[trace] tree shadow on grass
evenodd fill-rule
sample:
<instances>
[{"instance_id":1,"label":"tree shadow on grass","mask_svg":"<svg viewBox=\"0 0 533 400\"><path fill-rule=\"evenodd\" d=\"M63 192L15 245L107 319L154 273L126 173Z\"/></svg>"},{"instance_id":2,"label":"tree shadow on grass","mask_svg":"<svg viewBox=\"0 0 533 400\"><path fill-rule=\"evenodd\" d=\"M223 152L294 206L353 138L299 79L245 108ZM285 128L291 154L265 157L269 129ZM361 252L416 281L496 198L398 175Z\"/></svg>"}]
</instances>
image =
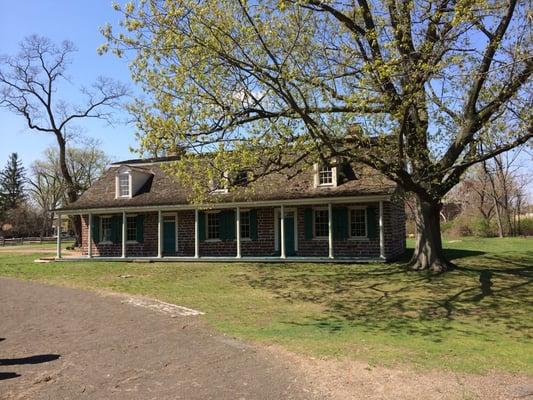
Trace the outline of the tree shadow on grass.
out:
<instances>
[{"instance_id":1,"label":"tree shadow on grass","mask_svg":"<svg viewBox=\"0 0 533 400\"><path fill-rule=\"evenodd\" d=\"M467 336L478 335L487 326L494 324L504 326L508 334L520 340L530 337L531 292L533 256L532 252L497 255L476 251L453 249L446 252L459 266L455 271L439 275L407 271L400 263L390 264L374 264L334 265L304 264L256 265L249 273L235 277L242 284L269 291L279 298L289 302L306 302L321 306L323 311L321 315L297 316L285 324L310 327L333 334L349 330L358 330L371 333L385 332L390 335L417 335L436 342L442 341L445 335L451 331Z\"/></svg>"}]
</instances>

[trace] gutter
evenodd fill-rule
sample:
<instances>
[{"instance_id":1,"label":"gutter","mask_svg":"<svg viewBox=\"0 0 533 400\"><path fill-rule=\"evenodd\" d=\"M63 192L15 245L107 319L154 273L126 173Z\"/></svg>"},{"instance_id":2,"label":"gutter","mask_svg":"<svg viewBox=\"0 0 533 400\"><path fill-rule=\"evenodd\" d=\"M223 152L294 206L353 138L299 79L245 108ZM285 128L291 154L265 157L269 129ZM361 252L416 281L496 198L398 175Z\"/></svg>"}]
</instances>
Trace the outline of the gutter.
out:
<instances>
[{"instance_id":1,"label":"gutter","mask_svg":"<svg viewBox=\"0 0 533 400\"><path fill-rule=\"evenodd\" d=\"M85 214L89 212L96 213L107 213L116 211L127 210L131 212L162 211L166 211L206 209L224 209L240 207L244 208L249 207L274 207L282 205L292 206L305 205L325 204L330 203L334 204L355 202L358 203L365 203L383 201L389 201L393 195L372 195L368 196L334 197L307 198L279 200L242 202L206 203L196 205L188 204L163 205L159 206L127 206L129 205L93 208L65 209L56 209L51 211L71 215L78 215Z\"/></svg>"}]
</instances>

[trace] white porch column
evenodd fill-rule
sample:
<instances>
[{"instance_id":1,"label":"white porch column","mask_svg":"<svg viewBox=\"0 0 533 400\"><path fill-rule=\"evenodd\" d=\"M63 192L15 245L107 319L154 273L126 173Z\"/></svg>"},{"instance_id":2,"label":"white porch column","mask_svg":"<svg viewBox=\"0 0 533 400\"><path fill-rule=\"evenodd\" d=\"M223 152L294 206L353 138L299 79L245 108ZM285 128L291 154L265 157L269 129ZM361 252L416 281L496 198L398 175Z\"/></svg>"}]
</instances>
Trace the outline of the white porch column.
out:
<instances>
[{"instance_id":1,"label":"white porch column","mask_svg":"<svg viewBox=\"0 0 533 400\"><path fill-rule=\"evenodd\" d=\"M384 235L384 231L383 210L383 201L379 201L379 229L380 249L380 258L385 259L385 250Z\"/></svg>"},{"instance_id":2,"label":"white porch column","mask_svg":"<svg viewBox=\"0 0 533 400\"><path fill-rule=\"evenodd\" d=\"M122 258L126 258L126 230L127 226L126 213L124 210L122 213Z\"/></svg>"},{"instance_id":3,"label":"white porch column","mask_svg":"<svg viewBox=\"0 0 533 400\"><path fill-rule=\"evenodd\" d=\"M163 247L162 244L162 232L163 226L162 215L162 211L160 210L158 210L158 251L157 256L158 258L162 258Z\"/></svg>"},{"instance_id":4,"label":"white porch column","mask_svg":"<svg viewBox=\"0 0 533 400\"><path fill-rule=\"evenodd\" d=\"M237 251L236 258L241 258L241 240L240 221L240 207L236 207L236 239Z\"/></svg>"},{"instance_id":5,"label":"white porch column","mask_svg":"<svg viewBox=\"0 0 533 400\"><path fill-rule=\"evenodd\" d=\"M199 258L199 213L198 209L195 209L195 251L194 258Z\"/></svg>"},{"instance_id":6,"label":"white porch column","mask_svg":"<svg viewBox=\"0 0 533 400\"><path fill-rule=\"evenodd\" d=\"M332 204L328 202L328 257L331 259L335 258L334 257L333 246L333 237L332 208Z\"/></svg>"},{"instance_id":7,"label":"white porch column","mask_svg":"<svg viewBox=\"0 0 533 400\"><path fill-rule=\"evenodd\" d=\"M87 239L88 249L88 258L92 258L92 237L93 233L92 229L93 221L93 217L92 213L89 213L88 218L88 235Z\"/></svg>"},{"instance_id":8,"label":"white porch column","mask_svg":"<svg viewBox=\"0 0 533 400\"><path fill-rule=\"evenodd\" d=\"M61 255L61 235L62 231L61 226L61 213L59 212L57 212L57 245L56 256L59 260L62 256Z\"/></svg>"},{"instance_id":9,"label":"white porch column","mask_svg":"<svg viewBox=\"0 0 533 400\"><path fill-rule=\"evenodd\" d=\"M281 205L280 214L280 249L281 251L280 256L283 260L284 259L286 258L285 239L285 235L284 216L284 205Z\"/></svg>"}]
</instances>

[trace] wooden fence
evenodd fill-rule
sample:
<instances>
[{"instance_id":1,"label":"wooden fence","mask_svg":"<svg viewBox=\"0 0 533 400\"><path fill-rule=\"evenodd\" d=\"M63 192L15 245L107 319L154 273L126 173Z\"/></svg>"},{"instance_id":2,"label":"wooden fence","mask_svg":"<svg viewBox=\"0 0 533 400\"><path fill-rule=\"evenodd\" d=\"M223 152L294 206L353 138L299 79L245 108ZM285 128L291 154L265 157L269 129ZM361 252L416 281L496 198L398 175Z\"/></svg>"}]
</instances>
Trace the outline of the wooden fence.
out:
<instances>
[{"instance_id":1,"label":"wooden fence","mask_svg":"<svg viewBox=\"0 0 533 400\"><path fill-rule=\"evenodd\" d=\"M58 237L34 237L16 238L12 238L6 239L0 236L0 247L19 245L28 244L40 244L52 242L56 242ZM73 240L75 238L69 237L62 237L62 241Z\"/></svg>"}]
</instances>

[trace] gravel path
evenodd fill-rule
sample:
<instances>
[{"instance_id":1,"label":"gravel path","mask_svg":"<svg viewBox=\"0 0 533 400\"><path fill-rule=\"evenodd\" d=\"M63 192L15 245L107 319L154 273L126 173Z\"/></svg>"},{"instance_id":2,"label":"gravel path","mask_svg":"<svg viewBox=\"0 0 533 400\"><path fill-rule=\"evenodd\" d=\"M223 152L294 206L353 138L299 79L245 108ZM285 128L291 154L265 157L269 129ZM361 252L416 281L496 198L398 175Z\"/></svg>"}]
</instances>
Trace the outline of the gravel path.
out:
<instances>
[{"instance_id":1,"label":"gravel path","mask_svg":"<svg viewBox=\"0 0 533 400\"><path fill-rule=\"evenodd\" d=\"M255 399L309 399L314 397L306 388L305 380L283 359L277 358L274 354L213 332L195 315L182 316L180 309L167 310L167 305L158 310L158 303L132 301L124 296L107 296L81 290L0 278L0 399Z\"/></svg>"}]
</instances>

